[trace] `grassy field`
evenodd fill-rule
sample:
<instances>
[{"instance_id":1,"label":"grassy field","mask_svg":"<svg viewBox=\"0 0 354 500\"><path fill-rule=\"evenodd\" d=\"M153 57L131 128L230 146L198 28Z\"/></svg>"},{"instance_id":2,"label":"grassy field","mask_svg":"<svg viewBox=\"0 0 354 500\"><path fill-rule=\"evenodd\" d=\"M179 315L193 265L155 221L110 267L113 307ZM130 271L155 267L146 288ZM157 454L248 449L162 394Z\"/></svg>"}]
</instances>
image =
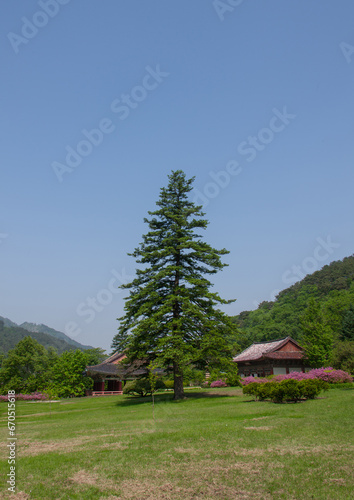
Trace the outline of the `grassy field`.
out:
<instances>
[{"instance_id":1,"label":"grassy field","mask_svg":"<svg viewBox=\"0 0 354 500\"><path fill-rule=\"evenodd\" d=\"M7 494L6 475L9 471L6 446L8 435L6 420L7 403L0 404L1 418L1 498L38 499L77 499L186 500L285 499L290 500L313 499L337 500L353 498L353 389L332 389L319 399L295 404L275 404L268 402L254 402L239 389L215 389L206 391L190 391L186 400L174 402L170 393L156 396L155 415L153 420L151 398L131 398L119 396L65 400L56 403L34 402L18 402L16 406L17 416L17 433L16 494Z\"/></svg>"}]
</instances>

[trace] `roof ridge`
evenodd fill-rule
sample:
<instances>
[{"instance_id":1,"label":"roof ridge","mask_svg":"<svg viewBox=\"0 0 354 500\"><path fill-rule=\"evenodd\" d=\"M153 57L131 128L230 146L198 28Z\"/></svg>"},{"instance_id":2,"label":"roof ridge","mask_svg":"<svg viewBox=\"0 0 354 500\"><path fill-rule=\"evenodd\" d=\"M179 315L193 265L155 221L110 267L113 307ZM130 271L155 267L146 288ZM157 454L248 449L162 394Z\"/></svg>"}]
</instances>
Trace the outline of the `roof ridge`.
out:
<instances>
[{"instance_id":1,"label":"roof ridge","mask_svg":"<svg viewBox=\"0 0 354 500\"><path fill-rule=\"evenodd\" d=\"M301 346L293 339L289 336L281 339L263 342L256 342L251 345L238 354L232 359L235 361L246 359L259 359L267 353L273 353L278 351L281 347L285 345L289 342L293 343L301 349Z\"/></svg>"},{"instance_id":2,"label":"roof ridge","mask_svg":"<svg viewBox=\"0 0 354 500\"><path fill-rule=\"evenodd\" d=\"M289 339L292 337L288 336L287 337L280 339L266 341L256 342L255 342L251 345L257 345L261 344L272 343L279 342L285 340L289 338ZM249 347L251 347L250 345Z\"/></svg>"}]
</instances>

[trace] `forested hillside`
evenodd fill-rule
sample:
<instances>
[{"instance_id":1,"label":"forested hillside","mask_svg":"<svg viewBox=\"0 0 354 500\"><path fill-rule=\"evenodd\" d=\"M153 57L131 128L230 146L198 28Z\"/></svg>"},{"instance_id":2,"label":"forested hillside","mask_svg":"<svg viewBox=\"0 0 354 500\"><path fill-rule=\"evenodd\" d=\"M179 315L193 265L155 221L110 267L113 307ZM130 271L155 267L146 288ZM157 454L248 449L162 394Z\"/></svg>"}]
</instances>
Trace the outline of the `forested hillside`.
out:
<instances>
[{"instance_id":1,"label":"forested hillside","mask_svg":"<svg viewBox=\"0 0 354 500\"><path fill-rule=\"evenodd\" d=\"M92 346L84 345L72 339L62 332L58 331L43 324L38 324L26 322L18 326L30 332L39 333L44 333L49 335L52 337L62 340L76 348L83 349L92 349Z\"/></svg>"},{"instance_id":2,"label":"forested hillside","mask_svg":"<svg viewBox=\"0 0 354 500\"><path fill-rule=\"evenodd\" d=\"M55 338L47 334L39 332L30 332L27 330L18 326L6 327L5 328L3 320L0 320L0 354L7 354L9 350L14 348L18 342L27 336L30 336L47 349L50 347L54 347L60 355L65 351L74 349L76 347L60 339Z\"/></svg>"},{"instance_id":3,"label":"forested hillside","mask_svg":"<svg viewBox=\"0 0 354 500\"><path fill-rule=\"evenodd\" d=\"M318 304L322 320L331 331L334 341L354 340L350 335L354 334L350 323L354 313L354 255L345 258L341 261L335 261L310 275L306 276L303 280L280 292L274 302L263 301L255 311L244 311L232 318L239 328L238 342L242 350L254 342L279 339L289 335L297 341L301 341L303 334L301 323L311 298ZM347 333L342 333L346 323Z\"/></svg>"},{"instance_id":4,"label":"forested hillside","mask_svg":"<svg viewBox=\"0 0 354 500\"><path fill-rule=\"evenodd\" d=\"M58 331L43 324L38 324L26 322L19 325L7 318L0 316L0 354L5 354L16 345L18 341L28 335L35 339L46 348L50 347L54 347L59 354L67 350L74 349L78 349L82 350L87 349L92 349L92 346L84 345L72 339L62 332Z\"/></svg>"}]
</instances>

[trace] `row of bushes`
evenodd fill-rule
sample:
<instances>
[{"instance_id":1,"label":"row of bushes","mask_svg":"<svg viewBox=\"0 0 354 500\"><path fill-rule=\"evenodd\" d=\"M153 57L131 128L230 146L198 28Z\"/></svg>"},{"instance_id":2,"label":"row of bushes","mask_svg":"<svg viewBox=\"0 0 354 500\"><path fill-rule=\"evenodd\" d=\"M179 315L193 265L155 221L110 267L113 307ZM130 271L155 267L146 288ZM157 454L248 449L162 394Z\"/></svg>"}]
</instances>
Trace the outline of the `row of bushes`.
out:
<instances>
[{"instance_id":1,"label":"row of bushes","mask_svg":"<svg viewBox=\"0 0 354 500\"><path fill-rule=\"evenodd\" d=\"M152 393L151 381L147 378L141 378L143 379L138 379L127 382L123 388L123 394L130 395L137 395L142 396L151 395ZM235 384L229 383L221 379L212 381L205 381L200 385L203 387L218 388L222 387L226 387L229 385L239 385L239 381L237 377ZM158 390L168 390L174 388L174 380L167 380L157 379L155 383L154 392Z\"/></svg>"},{"instance_id":2,"label":"row of bushes","mask_svg":"<svg viewBox=\"0 0 354 500\"><path fill-rule=\"evenodd\" d=\"M336 370L331 367L321 368L313 369L308 372L304 373L300 372L292 372L288 374L279 375L271 376L267 378L260 378L251 376L241 379L241 384L245 386L251 383L264 383L270 380L278 382L291 379L300 381L303 380L322 380L323 382L327 382L331 384L345 383L349 383L353 382L353 377L348 373L342 370Z\"/></svg>"},{"instance_id":3,"label":"row of bushes","mask_svg":"<svg viewBox=\"0 0 354 500\"><path fill-rule=\"evenodd\" d=\"M299 400L314 399L322 391L328 390L329 384L319 379L307 379L303 380L287 379L279 382L273 381L260 383L258 382L253 382L243 387L243 393L253 395L257 401L257 399L261 401L268 399L276 403L281 403L285 401L294 402L301 401Z\"/></svg>"}]
</instances>

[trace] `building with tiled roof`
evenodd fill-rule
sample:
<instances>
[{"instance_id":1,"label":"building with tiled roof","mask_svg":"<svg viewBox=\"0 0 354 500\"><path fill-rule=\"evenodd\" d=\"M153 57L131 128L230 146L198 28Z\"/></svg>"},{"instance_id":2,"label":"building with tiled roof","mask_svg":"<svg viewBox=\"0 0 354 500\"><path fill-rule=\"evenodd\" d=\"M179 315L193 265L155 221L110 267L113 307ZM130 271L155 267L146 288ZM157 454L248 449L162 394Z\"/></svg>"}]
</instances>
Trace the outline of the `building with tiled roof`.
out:
<instances>
[{"instance_id":1,"label":"building with tiled roof","mask_svg":"<svg viewBox=\"0 0 354 500\"><path fill-rule=\"evenodd\" d=\"M137 360L129 364L121 363L127 356L121 352L116 352L99 364L86 367L86 374L94 379L93 391L87 391L87 395L106 395L123 394L122 390L124 383L128 380L134 379L148 374L145 361L141 360ZM162 369L157 369L157 373L162 373Z\"/></svg>"},{"instance_id":2,"label":"building with tiled roof","mask_svg":"<svg viewBox=\"0 0 354 500\"><path fill-rule=\"evenodd\" d=\"M280 340L257 343L253 344L232 360L237 363L240 376L265 376L273 374L286 374L295 371L304 372L307 368L305 360L305 356L303 348L294 340L290 336Z\"/></svg>"}]
</instances>

